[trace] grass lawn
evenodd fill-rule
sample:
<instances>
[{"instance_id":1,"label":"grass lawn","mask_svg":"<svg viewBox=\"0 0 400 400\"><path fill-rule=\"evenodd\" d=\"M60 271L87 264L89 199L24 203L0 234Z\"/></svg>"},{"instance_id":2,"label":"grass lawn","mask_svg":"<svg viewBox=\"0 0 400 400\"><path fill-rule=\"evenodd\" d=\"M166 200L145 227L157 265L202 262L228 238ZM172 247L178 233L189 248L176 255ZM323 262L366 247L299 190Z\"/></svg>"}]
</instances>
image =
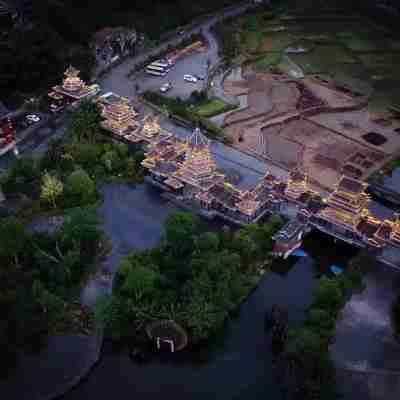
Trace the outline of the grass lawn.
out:
<instances>
[{"instance_id":1,"label":"grass lawn","mask_svg":"<svg viewBox=\"0 0 400 400\"><path fill-rule=\"evenodd\" d=\"M270 67L275 66L279 64L281 59L281 53L279 52L270 52L259 58L255 61L254 66L256 70L260 72L269 71Z\"/></svg>"},{"instance_id":2,"label":"grass lawn","mask_svg":"<svg viewBox=\"0 0 400 400\"><path fill-rule=\"evenodd\" d=\"M236 107L226 103L220 99L214 98L215 99L210 99L194 108L194 112L199 115L207 118L226 112L235 108Z\"/></svg>"}]
</instances>

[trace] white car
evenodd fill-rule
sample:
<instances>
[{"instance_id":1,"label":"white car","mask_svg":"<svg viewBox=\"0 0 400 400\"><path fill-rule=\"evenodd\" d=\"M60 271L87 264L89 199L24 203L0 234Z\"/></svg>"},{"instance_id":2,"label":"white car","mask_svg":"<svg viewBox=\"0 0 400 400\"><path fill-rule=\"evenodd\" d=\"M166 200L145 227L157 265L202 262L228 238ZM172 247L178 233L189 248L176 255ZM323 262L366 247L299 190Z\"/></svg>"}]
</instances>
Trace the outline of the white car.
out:
<instances>
[{"instance_id":1,"label":"white car","mask_svg":"<svg viewBox=\"0 0 400 400\"><path fill-rule=\"evenodd\" d=\"M184 76L184 80L188 82L196 83L197 82L197 78L196 77L192 75L187 74L185 75Z\"/></svg>"},{"instance_id":2,"label":"white car","mask_svg":"<svg viewBox=\"0 0 400 400\"><path fill-rule=\"evenodd\" d=\"M160 92L164 93L171 89L172 88L172 84L169 82L168 82L164 84L160 87Z\"/></svg>"},{"instance_id":3,"label":"white car","mask_svg":"<svg viewBox=\"0 0 400 400\"><path fill-rule=\"evenodd\" d=\"M34 114L28 114L26 117L26 119L30 122L35 123L40 121L40 117Z\"/></svg>"}]
</instances>

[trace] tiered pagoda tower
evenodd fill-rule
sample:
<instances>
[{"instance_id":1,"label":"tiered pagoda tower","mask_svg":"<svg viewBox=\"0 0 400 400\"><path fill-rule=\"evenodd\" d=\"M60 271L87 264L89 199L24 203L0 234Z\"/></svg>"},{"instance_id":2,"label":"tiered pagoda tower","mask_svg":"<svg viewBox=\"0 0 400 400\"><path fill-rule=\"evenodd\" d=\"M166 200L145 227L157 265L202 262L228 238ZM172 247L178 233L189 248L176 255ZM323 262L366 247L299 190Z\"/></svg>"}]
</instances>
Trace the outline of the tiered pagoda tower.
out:
<instances>
[{"instance_id":1,"label":"tiered pagoda tower","mask_svg":"<svg viewBox=\"0 0 400 400\"><path fill-rule=\"evenodd\" d=\"M203 190L207 190L217 182L220 175L216 173L216 164L211 154L209 141L201 132L200 128L196 127L192 134L186 141L186 152L185 157L178 171L174 175L174 177L193 187Z\"/></svg>"},{"instance_id":2,"label":"tiered pagoda tower","mask_svg":"<svg viewBox=\"0 0 400 400\"><path fill-rule=\"evenodd\" d=\"M73 99L76 100L80 100L88 96L96 93L96 85L88 86L79 76L80 71L70 65L64 73L64 77L62 85L57 86L53 87L54 92ZM54 97L54 93L51 93L51 97Z\"/></svg>"},{"instance_id":3,"label":"tiered pagoda tower","mask_svg":"<svg viewBox=\"0 0 400 400\"><path fill-rule=\"evenodd\" d=\"M133 134L140 129L140 125L136 118L138 115L131 105L128 99L121 97L119 100L110 104L106 104L103 106L102 115L105 119L102 123L103 128L112 132L118 135L124 135Z\"/></svg>"},{"instance_id":4,"label":"tiered pagoda tower","mask_svg":"<svg viewBox=\"0 0 400 400\"><path fill-rule=\"evenodd\" d=\"M62 86L65 91L70 92L76 92L80 91L86 86L84 82L79 78L79 73L80 71L70 65L64 73L65 77Z\"/></svg>"},{"instance_id":5,"label":"tiered pagoda tower","mask_svg":"<svg viewBox=\"0 0 400 400\"><path fill-rule=\"evenodd\" d=\"M148 115L144 117L143 122L142 135L150 139L160 134L161 130L161 128L157 117L154 117L150 115Z\"/></svg>"},{"instance_id":6,"label":"tiered pagoda tower","mask_svg":"<svg viewBox=\"0 0 400 400\"><path fill-rule=\"evenodd\" d=\"M319 212L319 216L327 221L348 231L358 232L356 227L362 218L366 219L366 213L362 210L366 210L370 199L369 195L365 191L367 184L361 181L344 176L340 180L334 192L333 191L326 200L327 207L323 209Z\"/></svg>"},{"instance_id":7,"label":"tiered pagoda tower","mask_svg":"<svg viewBox=\"0 0 400 400\"><path fill-rule=\"evenodd\" d=\"M290 172L289 178L287 182L287 185L284 192L285 196L292 200L299 200L302 195L310 191L308 185L307 179L307 175L298 169Z\"/></svg>"}]
</instances>

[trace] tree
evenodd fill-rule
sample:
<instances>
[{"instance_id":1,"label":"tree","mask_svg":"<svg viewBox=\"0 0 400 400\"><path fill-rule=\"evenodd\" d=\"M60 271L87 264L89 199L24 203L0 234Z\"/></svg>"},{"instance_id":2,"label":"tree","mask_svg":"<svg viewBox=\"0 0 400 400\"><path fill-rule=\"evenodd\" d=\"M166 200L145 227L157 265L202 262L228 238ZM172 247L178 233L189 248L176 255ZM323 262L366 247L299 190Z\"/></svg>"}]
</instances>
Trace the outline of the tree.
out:
<instances>
[{"instance_id":1,"label":"tree","mask_svg":"<svg viewBox=\"0 0 400 400\"><path fill-rule=\"evenodd\" d=\"M185 255L193 249L194 243L194 238L199 226L199 221L198 217L190 213L184 212L178 212L168 217L165 224L166 242L172 249L176 255Z\"/></svg>"},{"instance_id":2,"label":"tree","mask_svg":"<svg viewBox=\"0 0 400 400\"><path fill-rule=\"evenodd\" d=\"M25 157L21 157L16 160L15 161L2 180L3 189L6 194L11 193L22 193L31 196L37 193L38 180L42 177L34 159Z\"/></svg>"},{"instance_id":3,"label":"tree","mask_svg":"<svg viewBox=\"0 0 400 400\"><path fill-rule=\"evenodd\" d=\"M20 256L23 252L29 242L29 237L25 230L24 226L19 220L14 217L9 217L0 221L0 257L9 258L13 261L15 267L18 268L20 267Z\"/></svg>"},{"instance_id":4,"label":"tree","mask_svg":"<svg viewBox=\"0 0 400 400\"><path fill-rule=\"evenodd\" d=\"M96 187L94 181L90 177L84 169L78 169L71 173L67 180L66 185L66 193L70 196L72 201L72 205L85 205L92 202L95 198L96 194Z\"/></svg>"},{"instance_id":5,"label":"tree","mask_svg":"<svg viewBox=\"0 0 400 400\"><path fill-rule=\"evenodd\" d=\"M122 291L134 296L135 301L140 301L143 296L152 292L156 284L159 279L159 274L147 266L139 265L131 269L125 277L124 281L121 287Z\"/></svg>"},{"instance_id":6,"label":"tree","mask_svg":"<svg viewBox=\"0 0 400 400\"><path fill-rule=\"evenodd\" d=\"M218 250L220 243L220 242L219 238L217 234L213 232L207 232L198 236L195 241L197 250L200 254L204 252L210 252L208 251L214 252Z\"/></svg>"},{"instance_id":7,"label":"tree","mask_svg":"<svg viewBox=\"0 0 400 400\"><path fill-rule=\"evenodd\" d=\"M101 159L104 164L105 168L110 172L114 170L118 169L119 165L120 165L121 161L117 152L113 150L108 150L110 151L106 151L102 156Z\"/></svg>"},{"instance_id":8,"label":"tree","mask_svg":"<svg viewBox=\"0 0 400 400\"><path fill-rule=\"evenodd\" d=\"M49 291L45 287L41 281L35 280L32 286L32 294L36 302L41 306L42 312L46 315L49 326L56 324L58 322L62 321L65 315L65 304L63 300L59 297Z\"/></svg>"},{"instance_id":9,"label":"tree","mask_svg":"<svg viewBox=\"0 0 400 400\"><path fill-rule=\"evenodd\" d=\"M248 17L246 21L246 29L250 31L255 32L258 30L258 24L257 17L254 15L252 15Z\"/></svg>"},{"instance_id":10,"label":"tree","mask_svg":"<svg viewBox=\"0 0 400 400\"><path fill-rule=\"evenodd\" d=\"M94 317L96 322L102 325L102 327L107 328L110 324L112 317L112 297L110 296L105 295L103 296L102 296L96 301L94 313Z\"/></svg>"},{"instance_id":11,"label":"tree","mask_svg":"<svg viewBox=\"0 0 400 400\"><path fill-rule=\"evenodd\" d=\"M311 327L315 331L323 338L329 340L334 335L335 329L335 319L330 315L328 311L323 309L313 308L310 311L309 316L307 321L307 325Z\"/></svg>"},{"instance_id":12,"label":"tree","mask_svg":"<svg viewBox=\"0 0 400 400\"><path fill-rule=\"evenodd\" d=\"M102 119L99 106L98 104L89 100L83 101L82 102L78 110L74 113L70 128L73 136L77 141L82 142L87 142L93 144L95 141L100 129L100 123Z\"/></svg>"},{"instance_id":13,"label":"tree","mask_svg":"<svg viewBox=\"0 0 400 400\"><path fill-rule=\"evenodd\" d=\"M76 143L71 146L71 152L73 157L82 167L88 171L92 170L94 165L98 162L102 152L102 146L95 144L85 143L85 142Z\"/></svg>"},{"instance_id":14,"label":"tree","mask_svg":"<svg viewBox=\"0 0 400 400\"><path fill-rule=\"evenodd\" d=\"M288 341L286 347L286 353L304 368L312 370L314 367L317 359L321 357L324 351L325 344L322 341L320 336L311 329L303 327L290 332Z\"/></svg>"},{"instance_id":15,"label":"tree","mask_svg":"<svg viewBox=\"0 0 400 400\"><path fill-rule=\"evenodd\" d=\"M55 209L57 206L57 201L63 194L64 187L62 182L56 177L52 176L47 172L43 177L43 181L41 189L41 199L53 205Z\"/></svg>"},{"instance_id":16,"label":"tree","mask_svg":"<svg viewBox=\"0 0 400 400\"><path fill-rule=\"evenodd\" d=\"M325 277L321 277L318 287L316 291L315 304L318 308L325 309L331 316L336 316L345 303L344 295L340 287L338 280Z\"/></svg>"},{"instance_id":17,"label":"tree","mask_svg":"<svg viewBox=\"0 0 400 400\"><path fill-rule=\"evenodd\" d=\"M268 229L273 233L274 233L280 229L281 229L284 224L282 217L278 214L273 214L269 219L267 223Z\"/></svg>"},{"instance_id":18,"label":"tree","mask_svg":"<svg viewBox=\"0 0 400 400\"><path fill-rule=\"evenodd\" d=\"M137 170L136 161L134 157L129 157L126 159L125 166L125 172L126 176L134 181L136 180L138 171Z\"/></svg>"},{"instance_id":19,"label":"tree","mask_svg":"<svg viewBox=\"0 0 400 400\"><path fill-rule=\"evenodd\" d=\"M63 246L69 249L80 248L82 257L87 252L91 255L93 255L96 248L97 248L100 237L100 233L97 228L99 222L97 217L96 210L92 208L77 208L70 210L66 213L64 222L60 230L59 235L60 240Z\"/></svg>"}]
</instances>

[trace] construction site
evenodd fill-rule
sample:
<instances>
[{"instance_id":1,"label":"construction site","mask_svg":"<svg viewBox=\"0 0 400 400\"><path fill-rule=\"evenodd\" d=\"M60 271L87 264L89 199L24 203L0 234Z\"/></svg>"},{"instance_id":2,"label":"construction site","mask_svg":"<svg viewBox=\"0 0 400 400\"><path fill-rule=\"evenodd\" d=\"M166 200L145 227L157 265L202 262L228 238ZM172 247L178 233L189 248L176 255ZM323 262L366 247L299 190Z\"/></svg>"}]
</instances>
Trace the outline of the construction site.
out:
<instances>
[{"instance_id":1,"label":"construction site","mask_svg":"<svg viewBox=\"0 0 400 400\"><path fill-rule=\"evenodd\" d=\"M223 88L227 96L245 99L244 106L225 115L222 125L235 146L241 150L269 160L287 170L299 168L306 172L314 185L328 190L332 189L342 174L363 180L379 169L400 150L399 121L386 119L372 113L368 108L368 96L337 85L327 78L316 75L309 75L300 81L283 74L261 73L247 69L244 73L240 68L240 73L227 75L223 83Z\"/></svg>"}]
</instances>

